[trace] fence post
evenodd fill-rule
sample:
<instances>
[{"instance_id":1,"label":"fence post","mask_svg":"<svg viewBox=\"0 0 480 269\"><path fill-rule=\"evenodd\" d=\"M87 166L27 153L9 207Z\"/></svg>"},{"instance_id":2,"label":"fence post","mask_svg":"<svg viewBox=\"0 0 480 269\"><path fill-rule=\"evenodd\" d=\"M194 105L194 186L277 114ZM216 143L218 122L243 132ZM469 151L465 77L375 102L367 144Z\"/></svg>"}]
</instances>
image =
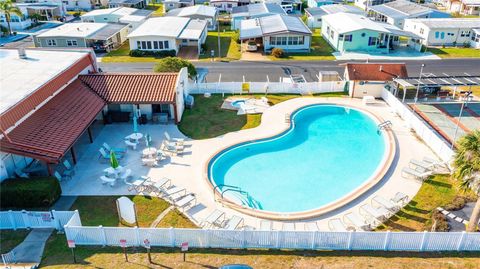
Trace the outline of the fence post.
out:
<instances>
[{"instance_id":1,"label":"fence post","mask_svg":"<svg viewBox=\"0 0 480 269\"><path fill-rule=\"evenodd\" d=\"M462 232L457 245L457 251L461 251L463 250L464 240L465 242L466 231L462 231Z\"/></svg>"},{"instance_id":2,"label":"fence post","mask_svg":"<svg viewBox=\"0 0 480 269\"><path fill-rule=\"evenodd\" d=\"M390 250L389 249L390 239L390 231L388 230L385 234L384 244L383 247L384 251Z\"/></svg>"},{"instance_id":3,"label":"fence post","mask_svg":"<svg viewBox=\"0 0 480 269\"><path fill-rule=\"evenodd\" d=\"M29 229L31 225L27 214L28 214L28 212L24 210L20 211L22 212L22 218L24 222L25 228Z\"/></svg>"},{"instance_id":4,"label":"fence post","mask_svg":"<svg viewBox=\"0 0 480 269\"><path fill-rule=\"evenodd\" d=\"M55 228L59 231L62 231L63 230L62 227L60 220L60 219L57 215L56 211L55 210L51 210L52 214L55 224Z\"/></svg>"},{"instance_id":5,"label":"fence post","mask_svg":"<svg viewBox=\"0 0 480 269\"><path fill-rule=\"evenodd\" d=\"M280 235L281 231L276 231L276 237L275 248L278 249L280 245Z\"/></svg>"},{"instance_id":6,"label":"fence post","mask_svg":"<svg viewBox=\"0 0 480 269\"><path fill-rule=\"evenodd\" d=\"M210 229L204 229L205 245L206 248L209 248L210 246L210 231L211 233Z\"/></svg>"},{"instance_id":7,"label":"fence post","mask_svg":"<svg viewBox=\"0 0 480 269\"><path fill-rule=\"evenodd\" d=\"M17 230L17 227L15 219L13 215L13 211L11 210L8 211L9 214L8 214L10 222L11 222L11 227L15 230Z\"/></svg>"},{"instance_id":8,"label":"fence post","mask_svg":"<svg viewBox=\"0 0 480 269\"><path fill-rule=\"evenodd\" d=\"M427 240L428 242L427 236L428 238L428 232L426 231L424 231L422 238L421 246L420 247L420 251L424 251Z\"/></svg>"},{"instance_id":9,"label":"fence post","mask_svg":"<svg viewBox=\"0 0 480 269\"><path fill-rule=\"evenodd\" d=\"M102 235L102 245L105 246L107 245L107 242L106 233L104 228L101 224L99 227L100 231L101 229Z\"/></svg>"},{"instance_id":10,"label":"fence post","mask_svg":"<svg viewBox=\"0 0 480 269\"><path fill-rule=\"evenodd\" d=\"M175 231L173 227L170 227L169 232L170 239L171 245L171 247L175 247Z\"/></svg>"},{"instance_id":11,"label":"fence post","mask_svg":"<svg viewBox=\"0 0 480 269\"><path fill-rule=\"evenodd\" d=\"M311 248L312 250L315 249L315 241L317 232L316 231L312 231L311 240Z\"/></svg>"},{"instance_id":12,"label":"fence post","mask_svg":"<svg viewBox=\"0 0 480 269\"><path fill-rule=\"evenodd\" d=\"M352 231L349 231L348 242L348 247L347 245L348 250L352 250L352 247L354 239L354 231L350 230Z\"/></svg>"},{"instance_id":13,"label":"fence post","mask_svg":"<svg viewBox=\"0 0 480 269\"><path fill-rule=\"evenodd\" d=\"M134 227L135 231L136 244L137 246L141 246L140 239L139 230L138 226L136 226Z\"/></svg>"},{"instance_id":14,"label":"fence post","mask_svg":"<svg viewBox=\"0 0 480 269\"><path fill-rule=\"evenodd\" d=\"M247 244L246 239L246 232L248 232L244 229L243 228L242 235L242 248L243 248L245 249Z\"/></svg>"}]
</instances>

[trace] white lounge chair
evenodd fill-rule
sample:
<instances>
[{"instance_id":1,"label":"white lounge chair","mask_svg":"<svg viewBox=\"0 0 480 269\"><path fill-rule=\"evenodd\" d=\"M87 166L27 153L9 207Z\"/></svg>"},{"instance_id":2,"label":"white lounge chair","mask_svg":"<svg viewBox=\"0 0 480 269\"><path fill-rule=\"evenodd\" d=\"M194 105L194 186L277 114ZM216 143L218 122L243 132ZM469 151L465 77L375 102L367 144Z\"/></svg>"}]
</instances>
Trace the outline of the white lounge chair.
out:
<instances>
[{"instance_id":1,"label":"white lounge chair","mask_svg":"<svg viewBox=\"0 0 480 269\"><path fill-rule=\"evenodd\" d=\"M367 231L372 229L371 224L366 222L366 220L362 218L357 214L353 212L351 212L344 215L343 218L344 223L348 225L350 227L354 228L358 230L362 230Z\"/></svg>"},{"instance_id":2,"label":"white lounge chair","mask_svg":"<svg viewBox=\"0 0 480 269\"><path fill-rule=\"evenodd\" d=\"M164 177L158 181L152 181L154 182L150 185L151 191L152 192L156 193L159 196L167 190L167 188L171 186L171 180L168 178Z\"/></svg>"},{"instance_id":3,"label":"white lounge chair","mask_svg":"<svg viewBox=\"0 0 480 269\"><path fill-rule=\"evenodd\" d=\"M190 193L184 196L174 203L175 206L182 209L183 212L188 205L190 208L195 206L197 202L196 203L196 198L194 194Z\"/></svg>"},{"instance_id":4,"label":"white lounge chair","mask_svg":"<svg viewBox=\"0 0 480 269\"><path fill-rule=\"evenodd\" d=\"M259 230L262 231L271 231L272 229L273 223L271 221L263 220L261 222L260 220L260 225Z\"/></svg>"},{"instance_id":5,"label":"white lounge chair","mask_svg":"<svg viewBox=\"0 0 480 269\"><path fill-rule=\"evenodd\" d=\"M116 179L115 178L111 178L106 176L101 176L100 178L102 182L102 184L109 184L112 188L115 185L116 181Z\"/></svg>"},{"instance_id":6,"label":"white lounge chair","mask_svg":"<svg viewBox=\"0 0 480 269\"><path fill-rule=\"evenodd\" d=\"M424 180L430 176L431 174L432 176L432 171L427 170L413 169L412 169L408 167L404 167L402 170L402 176L403 176L407 175L412 176L416 179Z\"/></svg>"},{"instance_id":7,"label":"white lounge chair","mask_svg":"<svg viewBox=\"0 0 480 269\"><path fill-rule=\"evenodd\" d=\"M213 226L222 227L224 222L225 222L225 213L217 209L216 209L206 217L204 221L203 221L201 226L206 227L206 226L210 227Z\"/></svg>"},{"instance_id":8,"label":"white lounge chair","mask_svg":"<svg viewBox=\"0 0 480 269\"><path fill-rule=\"evenodd\" d=\"M60 180L60 182L65 180L71 178L70 176L63 174L63 175L61 174L57 171L55 171L54 173L55 179L56 177L59 182Z\"/></svg>"},{"instance_id":9,"label":"white lounge chair","mask_svg":"<svg viewBox=\"0 0 480 269\"><path fill-rule=\"evenodd\" d=\"M295 223L289 222L284 222L282 225L282 230L285 231L293 231L297 230L295 228Z\"/></svg>"},{"instance_id":10,"label":"white lounge chair","mask_svg":"<svg viewBox=\"0 0 480 269\"><path fill-rule=\"evenodd\" d=\"M129 186L128 189L128 191L134 191L138 193L143 191L148 188L145 184L150 178L146 176L139 176L141 177L137 179L130 182L126 179L128 178L122 178L125 184ZM127 169L127 171L129 170L131 169Z\"/></svg>"},{"instance_id":11,"label":"white lounge chair","mask_svg":"<svg viewBox=\"0 0 480 269\"><path fill-rule=\"evenodd\" d=\"M138 143L132 142L129 140L125 140L124 142L127 147L131 147L133 150L137 150L136 149Z\"/></svg>"},{"instance_id":12,"label":"white lounge chair","mask_svg":"<svg viewBox=\"0 0 480 269\"><path fill-rule=\"evenodd\" d=\"M223 228L229 230L234 230L238 228L238 227L242 227L244 223L244 219L238 216L234 215L233 215L231 219L227 222L225 227Z\"/></svg>"},{"instance_id":13,"label":"white lounge chair","mask_svg":"<svg viewBox=\"0 0 480 269\"><path fill-rule=\"evenodd\" d=\"M401 192L397 192L393 198L390 200L393 202L402 206L403 206L408 203L408 195L405 194Z\"/></svg>"},{"instance_id":14,"label":"white lounge chair","mask_svg":"<svg viewBox=\"0 0 480 269\"><path fill-rule=\"evenodd\" d=\"M183 138L174 138L172 139L168 132L165 131L164 134L165 137L168 142L174 143L178 145L183 145L185 141Z\"/></svg>"},{"instance_id":15,"label":"white lounge chair","mask_svg":"<svg viewBox=\"0 0 480 269\"><path fill-rule=\"evenodd\" d=\"M122 155L126 153L127 151L127 149L125 148L113 148L109 146L110 145L105 142L104 141L103 146L106 150L108 152L114 151L117 154L122 154Z\"/></svg>"},{"instance_id":16,"label":"white lounge chair","mask_svg":"<svg viewBox=\"0 0 480 269\"><path fill-rule=\"evenodd\" d=\"M428 157L424 157L423 160L424 162L429 163L435 166L436 167L446 167L445 163L441 162L443 161L433 159Z\"/></svg>"},{"instance_id":17,"label":"white lounge chair","mask_svg":"<svg viewBox=\"0 0 480 269\"><path fill-rule=\"evenodd\" d=\"M317 222L309 222L305 223L304 227L305 231L318 231L320 230L318 226Z\"/></svg>"},{"instance_id":18,"label":"white lounge chair","mask_svg":"<svg viewBox=\"0 0 480 269\"><path fill-rule=\"evenodd\" d=\"M377 204L382 206L393 213L397 212L400 208L400 206L396 203L392 202L391 200L387 200L384 198L380 196L374 196L376 197L372 198L372 206L374 201Z\"/></svg>"},{"instance_id":19,"label":"white lounge chair","mask_svg":"<svg viewBox=\"0 0 480 269\"><path fill-rule=\"evenodd\" d=\"M161 151L166 152L177 155L182 154L184 149L183 145L178 145L174 143L169 143L168 141L164 140L160 149Z\"/></svg>"},{"instance_id":20,"label":"white lounge chair","mask_svg":"<svg viewBox=\"0 0 480 269\"><path fill-rule=\"evenodd\" d=\"M415 159L411 159L409 163L409 166L414 169L418 167L425 170L433 170L434 166L434 164L425 162L424 161L420 161Z\"/></svg>"},{"instance_id":21,"label":"white lounge chair","mask_svg":"<svg viewBox=\"0 0 480 269\"><path fill-rule=\"evenodd\" d=\"M371 222L379 224L383 221L387 220L388 216L392 215L391 214L387 209L382 206L380 207L374 207L368 204L361 205L359 210L360 214L367 218L370 218Z\"/></svg>"},{"instance_id":22,"label":"white lounge chair","mask_svg":"<svg viewBox=\"0 0 480 269\"><path fill-rule=\"evenodd\" d=\"M348 231L347 227L344 224L341 219L337 218L333 218L335 219L330 219L328 222L328 226L331 231L340 232L346 232Z\"/></svg>"},{"instance_id":23,"label":"white lounge chair","mask_svg":"<svg viewBox=\"0 0 480 269\"><path fill-rule=\"evenodd\" d=\"M186 189L181 187L175 186L173 186L165 191L166 197L167 198L172 202L176 202L174 201L186 195Z\"/></svg>"}]
</instances>

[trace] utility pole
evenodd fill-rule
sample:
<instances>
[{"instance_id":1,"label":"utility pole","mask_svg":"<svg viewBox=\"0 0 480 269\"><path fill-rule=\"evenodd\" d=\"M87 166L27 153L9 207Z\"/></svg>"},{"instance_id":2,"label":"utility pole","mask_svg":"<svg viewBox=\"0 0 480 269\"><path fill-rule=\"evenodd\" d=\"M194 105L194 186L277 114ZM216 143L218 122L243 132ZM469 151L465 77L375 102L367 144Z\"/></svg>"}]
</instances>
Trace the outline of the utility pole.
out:
<instances>
[{"instance_id":1,"label":"utility pole","mask_svg":"<svg viewBox=\"0 0 480 269\"><path fill-rule=\"evenodd\" d=\"M218 57L220 61L221 58L221 45L220 32L220 28L219 19L217 19L217 25L218 41Z\"/></svg>"}]
</instances>

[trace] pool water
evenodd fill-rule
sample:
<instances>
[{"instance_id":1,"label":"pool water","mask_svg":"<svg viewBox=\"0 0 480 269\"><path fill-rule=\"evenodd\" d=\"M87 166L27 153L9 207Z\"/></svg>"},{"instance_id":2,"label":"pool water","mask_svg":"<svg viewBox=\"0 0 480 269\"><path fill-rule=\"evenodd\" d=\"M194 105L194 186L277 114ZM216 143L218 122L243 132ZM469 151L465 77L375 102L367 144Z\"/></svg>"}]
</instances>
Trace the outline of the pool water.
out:
<instances>
[{"instance_id":1,"label":"pool water","mask_svg":"<svg viewBox=\"0 0 480 269\"><path fill-rule=\"evenodd\" d=\"M314 105L302 108L292 115L292 127L286 132L273 138L240 144L227 149L216 155L209 163L209 177L214 186L219 186L221 190L227 190L222 185L237 186L255 203L244 203L245 205L259 209L280 213L299 212L316 209L342 198L363 184L375 173L385 154L385 141L383 135L377 131L377 124L367 115L355 109L332 105ZM229 191L227 196L238 196L236 192Z\"/></svg>"},{"instance_id":2,"label":"pool water","mask_svg":"<svg viewBox=\"0 0 480 269\"><path fill-rule=\"evenodd\" d=\"M231 102L231 105L236 108L240 108L241 104L245 104L245 100L238 100Z\"/></svg>"}]
</instances>

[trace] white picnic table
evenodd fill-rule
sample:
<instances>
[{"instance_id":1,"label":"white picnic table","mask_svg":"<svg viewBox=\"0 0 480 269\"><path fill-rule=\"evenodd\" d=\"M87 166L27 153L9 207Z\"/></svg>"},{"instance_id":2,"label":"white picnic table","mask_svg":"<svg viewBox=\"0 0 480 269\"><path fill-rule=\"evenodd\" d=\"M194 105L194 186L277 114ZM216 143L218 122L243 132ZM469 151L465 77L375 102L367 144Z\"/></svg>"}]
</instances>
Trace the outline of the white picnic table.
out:
<instances>
[{"instance_id":1,"label":"white picnic table","mask_svg":"<svg viewBox=\"0 0 480 269\"><path fill-rule=\"evenodd\" d=\"M156 155L157 153L157 149L153 147L147 147L149 148L145 148L142 152L143 155L145 156L149 156L151 157Z\"/></svg>"},{"instance_id":2,"label":"white picnic table","mask_svg":"<svg viewBox=\"0 0 480 269\"><path fill-rule=\"evenodd\" d=\"M133 133L129 135L129 138L136 141L137 143L138 141L139 140L143 138L143 134L141 133Z\"/></svg>"},{"instance_id":3,"label":"white picnic table","mask_svg":"<svg viewBox=\"0 0 480 269\"><path fill-rule=\"evenodd\" d=\"M122 173L124 171L124 167L122 166L118 166L117 168L109 167L103 170L106 175L115 175L113 176L118 177L120 173Z\"/></svg>"}]
</instances>

